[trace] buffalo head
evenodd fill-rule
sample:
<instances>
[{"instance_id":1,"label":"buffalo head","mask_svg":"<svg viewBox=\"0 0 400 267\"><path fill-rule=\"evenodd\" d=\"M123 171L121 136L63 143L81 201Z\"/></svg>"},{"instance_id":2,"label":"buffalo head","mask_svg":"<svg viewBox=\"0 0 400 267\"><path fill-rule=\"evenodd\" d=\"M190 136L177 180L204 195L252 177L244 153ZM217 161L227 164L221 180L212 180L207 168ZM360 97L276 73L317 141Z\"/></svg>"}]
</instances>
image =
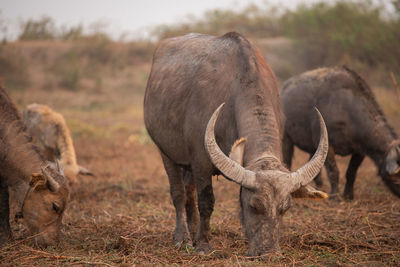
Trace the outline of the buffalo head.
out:
<instances>
[{"instance_id":1,"label":"buffalo head","mask_svg":"<svg viewBox=\"0 0 400 267\"><path fill-rule=\"evenodd\" d=\"M248 252L249 256L256 256L273 251L279 251L279 234L282 215L289 209L291 202L291 194L306 186L320 171L324 163L328 149L328 137L326 127L322 117L317 109L317 113L319 117L321 132L319 146L312 159L298 170L294 172L290 172L283 166L278 158L271 154L266 154L254 160L260 162L266 162L272 168L262 168L252 167L251 164L245 168L238 162L242 162L241 157L243 157L243 148L234 153L234 160L226 156L220 149L216 142L214 131L216 121L223 105L223 103L213 114L208 123L205 136L205 146L212 163L220 170L225 177L241 185L240 203L241 209L241 219L245 234L248 239L250 244Z\"/></svg>"},{"instance_id":2,"label":"buffalo head","mask_svg":"<svg viewBox=\"0 0 400 267\"><path fill-rule=\"evenodd\" d=\"M69 190L66 183L60 182L65 180L63 171L60 164L57 162L56 166L48 164L47 166L41 168L41 173L33 173L31 176L30 187L25 197L22 208L21 214L27 227L31 234L36 235L35 239L35 243L39 246L56 245L59 240L59 234L63 215L69 195Z\"/></svg>"}]
</instances>

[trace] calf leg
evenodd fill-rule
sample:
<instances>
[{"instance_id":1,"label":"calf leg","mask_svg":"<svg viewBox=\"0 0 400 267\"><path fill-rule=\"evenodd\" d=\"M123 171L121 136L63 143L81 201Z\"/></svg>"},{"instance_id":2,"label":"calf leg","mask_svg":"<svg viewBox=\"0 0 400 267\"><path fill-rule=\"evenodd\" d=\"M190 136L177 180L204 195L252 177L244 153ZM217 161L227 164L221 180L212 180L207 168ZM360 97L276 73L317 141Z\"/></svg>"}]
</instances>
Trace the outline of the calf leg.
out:
<instances>
[{"instance_id":1,"label":"calf leg","mask_svg":"<svg viewBox=\"0 0 400 267\"><path fill-rule=\"evenodd\" d=\"M183 172L182 168L177 165L170 159L162 153L161 154L164 165L166 171L169 179L170 187L170 192L173 203L175 207L176 213L176 226L173 239L175 245L180 246L184 244L190 243L190 238L186 222L184 217L185 209L185 189L183 177Z\"/></svg>"},{"instance_id":2,"label":"calf leg","mask_svg":"<svg viewBox=\"0 0 400 267\"><path fill-rule=\"evenodd\" d=\"M210 237L210 218L213 211L215 201L213 192L212 183L212 178L210 174L206 175L200 172L193 171L193 177L195 181L198 197L198 207L200 215L200 224L195 238L196 250L199 254L206 254L211 253L212 249L209 243Z\"/></svg>"},{"instance_id":3,"label":"calf leg","mask_svg":"<svg viewBox=\"0 0 400 267\"><path fill-rule=\"evenodd\" d=\"M346 183L344 193L344 198L349 200L353 200L354 198L354 184L356 176L357 171L363 160L365 156L360 154L353 154L350 161L348 168L346 172Z\"/></svg>"},{"instance_id":4,"label":"calf leg","mask_svg":"<svg viewBox=\"0 0 400 267\"><path fill-rule=\"evenodd\" d=\"M1 246L6 243L10 238L11 240L11 231L9 221L9 199L8 186L4 184L5 183L0 181L0 246Z\"/></svg>"},{"instance_id":5,"label":"calf leg","mask_svg":"<svg viewBox=\"0 0 400 267\"><path fill-rule=\"evenodd\" d=\"M186 195L186 206L187 223L192 239L194 240L196 232L198 228L199 220L199 215L196 203L197 199L196 194L196 190L194 181L192 175L192 173L188 171L184 171L184 180Z\"/></svg>"},{"instance_id":6,"label":"calf leg","mask_svg":"<svg viewBox=\"0 0 400 267\"><path fill-rule=\"evenodd\" d=\"M328 153L326 158L325 165L330 182L331 186L331 194L330 198L333 199L337 198L338 189L339 175L339 171L336 164L335 155L333 147L329 146Z\"/></svg>"}]
</instances>

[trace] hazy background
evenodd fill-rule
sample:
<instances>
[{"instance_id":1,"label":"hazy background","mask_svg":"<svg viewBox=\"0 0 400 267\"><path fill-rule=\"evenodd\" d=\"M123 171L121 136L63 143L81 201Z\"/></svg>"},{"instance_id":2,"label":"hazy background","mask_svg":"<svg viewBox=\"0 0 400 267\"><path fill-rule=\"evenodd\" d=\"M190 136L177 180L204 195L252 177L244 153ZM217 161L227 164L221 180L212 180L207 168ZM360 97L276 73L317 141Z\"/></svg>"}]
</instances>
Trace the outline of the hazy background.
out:
<instances>
[{"instance_id":1,"label":"hazy background","mask_svg":"<svg viewBox=\"0 0 400 267\"><path fill-rule=\"evenodd\" d=\"M213 9L231 9L237 11L251 4L260 5L268 4L293 9L300 3L315 3L319 0L268 0L252 0L248 1L230 0L131 0L56 0L0 0L1 18L7 26L7 30L0 32L1 40L6 35L7 39L16 39L19 32L21 23L29 19L38 19L45 15L52 17L57 26L70 26L82 24L88 32L96 30L98 27L102 27L114 39L118 39L122 37L130 39L137 38L148 37L152 26L160 24L173 23L177 23L190 20L191 16L200 17L206 10Z\"/></svg>"}]
</instances>

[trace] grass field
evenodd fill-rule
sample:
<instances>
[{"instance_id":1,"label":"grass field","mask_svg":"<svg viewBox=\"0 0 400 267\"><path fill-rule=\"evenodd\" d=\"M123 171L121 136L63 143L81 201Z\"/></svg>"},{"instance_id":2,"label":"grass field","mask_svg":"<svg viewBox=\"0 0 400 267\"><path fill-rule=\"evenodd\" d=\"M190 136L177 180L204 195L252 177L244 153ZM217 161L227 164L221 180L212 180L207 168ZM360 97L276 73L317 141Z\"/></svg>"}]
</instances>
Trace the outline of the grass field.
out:
<instances>
[{"instance_id":1,"label":"grass field","mask_svg":"<svg viewBox=\"0 0 400 267\"><path fill-rule=\"evenodd\" d=\"M29 103L36 102L44 103L63 113L72 132L79 164L93 171L97 177L80 177L80 183L73 189L70 202L65 213L62 240L58 248L37 249L32 243L23 225L12 222L14 241L0 249L0 266L43 266L66 265L89 266L172 265L237 266L400 266L400 200L391 194L377 175L375 165L368 159L360 166L355 187L355 200L351 202L296 200L284 217L280 244L283 253L263 259L246 257L248 243L243 234L239 220L239 186L221 177L213 177L216 203L211 221L213 253L205 256L196 255L192 248L175 248L172 242L172 235L175 224L175 212L170 198L168 181L157 149L144 131L142 105L145 82L150 69L150 61L141 60L116 71L100 73L101 85L92 80L81 79L75 90L61 89L57 82L53 82L50 90L43 81L47 71L41 66L30 70L31 78L30 88L11 92L12 97L21 109ZM399 104L396 92L389 88L375 88L378 99L396 131L400 133ZM340 172L340 191L344 186L344 174L349 158L338 157ZM303 153L296 150L294 167L302 165L309 157ZM324 174L324 190L329 192L328 182Z\"/></svg>"}]
</instances>

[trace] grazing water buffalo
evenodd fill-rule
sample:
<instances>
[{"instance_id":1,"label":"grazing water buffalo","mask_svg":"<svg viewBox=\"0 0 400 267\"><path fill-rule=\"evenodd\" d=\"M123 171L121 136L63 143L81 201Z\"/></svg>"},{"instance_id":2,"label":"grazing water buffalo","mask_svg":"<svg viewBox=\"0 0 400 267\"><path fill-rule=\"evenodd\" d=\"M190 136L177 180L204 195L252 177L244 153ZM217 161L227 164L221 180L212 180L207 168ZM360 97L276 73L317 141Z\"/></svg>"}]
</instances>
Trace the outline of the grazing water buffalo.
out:
<instances>
[{"instance_id":1,"label":"grazing water buffalo","mask_svg":"<svg viewBox=\"0 0 400 267\"><path fill-rule=\"evenodd\" d=\"M353 199L353 187L357 170L366 155L374 161L384 182L394 194L400 197L399 163L400 159L400 142L397 135L388 123L369 86L357 73L345 67L336 67L334 68L322 68L307 72L288 80L283 86L281 97L286 117L284 145L284 160L290 168L294 145L311 154L316 150L319 132L318 120L314 116L312 107L317 107L324 116L329 133L329 148L325 165L331 185L331 194L337 194L339 173L335 160L335 154L343 156L352 155L346 174L346 183L344 193L344 198Z\"/></svg>"},{"instance_id":2,"label":"grazing water buffalo","mask_svg":"<svg viewBox=\"0 0 400 267\"><path fill-rule=\"evenodd\" d=\"M212 184L212 175L222 174L228 179L241 185L240 196L241 220L245 234L250 241L248 255L260 255L266 252L279 250L279 232L282 216L290 205L291 193L297 191L301 193L295 196L325 197L323 193L309 190L304 190L303 186L309 183L319 172L325 160L328 145L327 135L323 120L319 116L321 129L321 141L315 156L305 165L295 172L289 172L281 162L282 156L283 116L275 77L259 50L238 33L228 33L220 37L194 34L163 40L154 54L153 63L144 98L144 119L148 132L160 150L162 158L170 183L170 192L176 211L176 227L174 235L174 244L190 243L189 229L192 234L198 228L194 240L198 254L211 252L210 241L210 217L213 211L214 199ZM196 190L200 215L199 226L195 198ZM226 156L235 142L230 158ZM186 207L187 223L185 219L185 206ZM225 103L224 109L219 105Z\"/></svg>"},{"instance_id":3,"label":"grazing water buffalo","mask_svg":"<svg viewBox=\"0 0 400 267\"><path fill-rule=\"evenodd\" d=\"M55 162L57 159L61 161L65 175L71 184L77 183L77 174L89 175L93 175L93 173L83 167L78 165L72 139L67 125L64 118L61 114L54 111L49 107L45 105L33 103L26 107L23 112L22 117L27 127L28 132L33 139L33 141L40 149L46 159Z\"/></svg>"},{"instance_id":4,"label":"grazing water buffalo","mask_svg":"<svg viewBox=\"0 0 400 267\"><path fill-rule=\"evenodd\" d=\"M59 235L63 212L66 206L69 195L69 191L67 183L60 165L55 166L47 164L43 161L42 157L38 150L30 141L31 139L26 132L22 121L15 106L9 97L4 88L0 87L0 245L6 242L11 236L9 217L10 210L9 205L9 189L15 191L14 195L19 210L18 215L23 217L26 225L31 234L38 234L35 238L36 243L40 246L53 245L57 243Z\"/></svg>"}]
</instances>

